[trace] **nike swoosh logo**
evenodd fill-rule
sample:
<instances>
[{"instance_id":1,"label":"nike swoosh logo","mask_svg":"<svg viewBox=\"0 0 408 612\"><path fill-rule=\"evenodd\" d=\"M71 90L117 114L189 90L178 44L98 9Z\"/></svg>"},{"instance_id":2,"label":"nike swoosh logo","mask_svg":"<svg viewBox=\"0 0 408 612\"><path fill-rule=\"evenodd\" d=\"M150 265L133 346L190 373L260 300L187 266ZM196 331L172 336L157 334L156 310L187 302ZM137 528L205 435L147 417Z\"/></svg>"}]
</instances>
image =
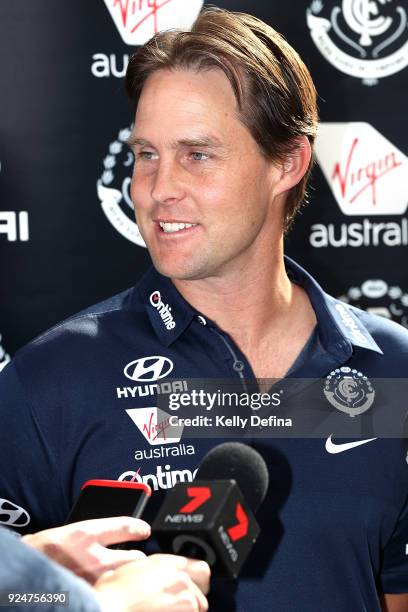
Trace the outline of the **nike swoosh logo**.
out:
<instances>
[{"instance_id":1,"label":"nike swoosh logo","mask_svg":"<svg viewBox=\"0 0 408 612\"><path fill-rule=\"evenodd\" d=\"M335 444L332 440L332 434L326 441L325 447L327 452L331 454L337 454L351 449L370 442L376 440L377 438L366 439L354 442Z\"/></svg>"}]
</instances>

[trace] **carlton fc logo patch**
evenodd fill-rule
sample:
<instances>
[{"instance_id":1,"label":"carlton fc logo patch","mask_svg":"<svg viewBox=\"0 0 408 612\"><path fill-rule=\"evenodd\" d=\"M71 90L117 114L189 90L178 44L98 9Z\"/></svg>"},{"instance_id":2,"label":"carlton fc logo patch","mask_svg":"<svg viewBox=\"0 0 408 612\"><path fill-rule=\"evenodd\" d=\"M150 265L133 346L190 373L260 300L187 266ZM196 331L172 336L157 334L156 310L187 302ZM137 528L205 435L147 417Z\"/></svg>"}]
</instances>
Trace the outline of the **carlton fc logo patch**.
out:
<instances>
[{"instance_id":1,"label":"carlton fc logo patch","mask_svg":"<svg viewBox=\"0 0 408 612\"><path fill-rule=\"evenodd\" d=\"M361 79L365 85L376 85L380 79L397 73L408 65L408 57L407 0L333 0L329 1L313 0L307 10L307 22L313 41L322 55L336 68L343 73Z\"/></svg>"},{"instance_id":2,"label":"carlton fc logo patch","mask_svg":"<svg viewBox=\"0 0 408 612\"><path fill-rule=\"evenodd\" d=\"M371 383L368 378L358 371L344 366L333 371L327 376L324 389L324 393L328 401L337 409L347 414L352 418L365 412L372 406L375 396L375 392Z\"/></svg>"}]
</instances>

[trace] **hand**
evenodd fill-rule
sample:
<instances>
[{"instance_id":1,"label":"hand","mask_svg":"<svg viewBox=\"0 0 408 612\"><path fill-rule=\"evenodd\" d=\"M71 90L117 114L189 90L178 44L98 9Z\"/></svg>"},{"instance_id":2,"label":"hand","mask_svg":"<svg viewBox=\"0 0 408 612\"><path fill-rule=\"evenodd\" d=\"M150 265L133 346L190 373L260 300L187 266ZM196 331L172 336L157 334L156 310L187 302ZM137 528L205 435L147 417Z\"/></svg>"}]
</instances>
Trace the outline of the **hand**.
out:
<instances>
[{"instance_id":1,"label":"hand","mask_svg":"<svg viewBox=\"0 0 408 612\"><path fill-rule=\"evenodd\" d=\"M123 566L117 570L103 574L94 585L102 610L109 612L113 609L117 612L163 612L206 612L208 608L208 602L204 595L209 591L210 568L207 563L174 555L156 554L133 563Z\"/></svg>"},{"instance_id":2,"label":"hand","mask_svg":"<svg viewBox=\"0 0 408 612\"><path fill-rule=\"evenodd\" d=\"M117 568L126 563L140 559L145 558L145 554L137 550L112 550L105 547L109 545L129 541L139 541L150 537L150 526L144 521L130 517L115 517L82 521L60 527L42 531L21 537L24 542L45 554L50 558L92 583L104 572Z\"/></svg>"}]
</instances>

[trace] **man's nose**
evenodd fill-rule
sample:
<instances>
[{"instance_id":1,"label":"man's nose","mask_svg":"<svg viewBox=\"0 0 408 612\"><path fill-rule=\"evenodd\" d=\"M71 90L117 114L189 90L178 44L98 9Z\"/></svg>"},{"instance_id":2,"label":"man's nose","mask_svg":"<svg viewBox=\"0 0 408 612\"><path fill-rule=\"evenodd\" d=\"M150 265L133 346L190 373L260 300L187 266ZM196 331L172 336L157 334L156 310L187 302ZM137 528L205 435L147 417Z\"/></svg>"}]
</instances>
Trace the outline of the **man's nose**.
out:
<instances>
[{"instance_id":1,"label":"man's nose","mask_svg":"<svg viewBox=\"0 0 408 612\"><path fill-rule=\"evenodd\" d=\"M182 170L175 161L166 160L168 161L161 161L153 177L151 192L152 199L156 202L161 204L170 203L181 199L185 196L184 183L182 180Z\"/></svg>"}]
</instances>

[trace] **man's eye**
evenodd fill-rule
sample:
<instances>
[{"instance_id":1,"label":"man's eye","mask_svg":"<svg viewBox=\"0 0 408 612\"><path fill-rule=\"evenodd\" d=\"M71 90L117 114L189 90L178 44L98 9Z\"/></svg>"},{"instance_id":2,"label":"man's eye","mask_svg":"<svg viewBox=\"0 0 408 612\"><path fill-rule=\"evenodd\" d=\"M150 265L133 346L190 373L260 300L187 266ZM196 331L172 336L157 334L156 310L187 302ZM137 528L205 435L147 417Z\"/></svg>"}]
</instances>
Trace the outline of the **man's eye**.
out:
<instances>
[{"instance_id":1,"label":"man's eye","mask_svg":"<svg viewBox=\"0 0 408 612\"><path fill-rule=\"evenodd\" d=\"M137 156L139 159L149 161L157 159L157 153L150 151L142 151L138 152Z\"/></svg>"},{"instance_id":2,"label":"man's eye","mask_svg":"<svg viewBox=\"0 0 408 612\"><path fill-rule=\"evenodd\" d=\"M209 157L209 155L205 153L196 151L191 153L190 156L193 160L194 161L204 161L208 159Z\"/></svg>"}]
</instances>

